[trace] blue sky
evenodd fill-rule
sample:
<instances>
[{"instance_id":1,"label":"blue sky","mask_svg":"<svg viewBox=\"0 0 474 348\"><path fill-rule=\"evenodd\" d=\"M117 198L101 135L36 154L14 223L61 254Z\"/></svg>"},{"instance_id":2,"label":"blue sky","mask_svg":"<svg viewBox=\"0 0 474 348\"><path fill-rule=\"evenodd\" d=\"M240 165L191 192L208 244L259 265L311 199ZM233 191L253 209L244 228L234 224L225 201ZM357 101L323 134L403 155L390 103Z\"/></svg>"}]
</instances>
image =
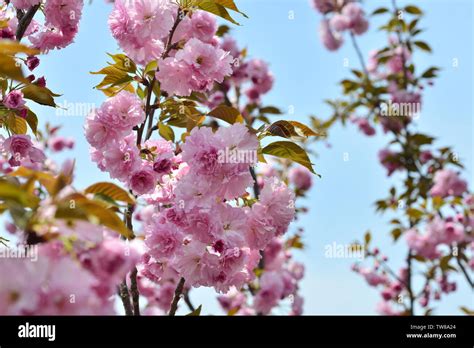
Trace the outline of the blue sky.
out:
<instances>
[{"instance_id":1,"label":"blue sky","mask_svg":"<svg viewBox=\"0 0 474 348\"><path fill-rule=\"evenodd\" d=\"M380 299L378 292L368 287L360 277L350 271L351 260L324 258L324 246L334 242L344 244L362 237L366 230L372 230L373 239L397 266L405 253L402 243L394 246L387 234L387 222L391 216L375 215L373 202L385 196L394 178L388 179L377 161L377 151L387 144L387 138L380 134L372 138L366 138L352 127L344 129L338 126L332 130L330 140L332 147L317 146L319 157L314 159L315 166L323 178L317 179L305 203L311 212L297 223L306 230L304 239L308 248L297 256L307 265L307 273L302 285L302 293L305 298L305 314L374 314L375 303ZM340 92L337 82L349 75L349 68L360 68L358 61L348 39L342 49L332 54L325 50L319 40L317 30L321 16L310 8L308 0L237 0L237 4L250 18L239 18L242 27L234 27L233 32L241 46L248 47L249 55L268 61L276 79L275 87L265 100L265 104L274 105L286 110L293 106L294 114L286 117L307 123L309 115L328 116L330 112L322 100L337 97ZM426 90L421 117L417 124L419 130L436 136L438 145L452 145L466 166L465 176L471 183L473 178L473 121L472 80L473 4L471 0L433 0L428 2L415 1L425 10L423 25L427 30L422 38L433 47L434 55L417 54L415 60L420 69L434 64L442 67L441 75L434 87ZM42 58L42 63L36 74L46 73L48 85L53 91L62 94L58 102L88 103L98 105L103 102L105 96L92 88L100 79L88 73L102 68L107 60L106 52L115 53L120 51L108 31L107 16L112 8L101 0L94 0L90 5L87 0L76 43L61 51L54 51ZM99 180L109 180L89 159L88 146L83 136L84 116L59 116L53 109L37 108L40 120L63 125L62 135L75 137L77 142L75 150L64 155L77 159L76 187L84 187ZM439 314L458 314L458 305L472 304L472 295L463 284L457 294L448 296L436 309ZM383 46L386 39L373 24L369 33L359 39L363 52ZM205 313L217 313L217 307L212 292L200 289L192 295L194 303L203 305ZM390 6L390 0L378 0L376 5ZM376 1L366 1L370 13ZM456 69L452 65L452 61L456 58L460 64ZM349 60L349 67L342 66L345 58ZM349 161L343 161L343 155L349 153ZM399 6L409 3L399 0Z\"/></svg>"}]
</instances>

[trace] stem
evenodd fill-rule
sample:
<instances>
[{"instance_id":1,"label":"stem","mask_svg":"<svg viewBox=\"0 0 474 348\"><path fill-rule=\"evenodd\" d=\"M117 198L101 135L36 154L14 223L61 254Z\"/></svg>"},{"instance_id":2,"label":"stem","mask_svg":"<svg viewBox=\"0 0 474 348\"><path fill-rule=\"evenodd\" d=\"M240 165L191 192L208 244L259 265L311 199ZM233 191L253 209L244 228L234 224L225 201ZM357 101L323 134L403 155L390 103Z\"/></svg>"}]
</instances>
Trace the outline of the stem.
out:
<instances>
[{"instance_id":1,"label":"stem","mask_svg":"<svg viewBox=\"0 0 474 348\"><path fill-rule=\"evenodd\" d=\"M456 257L457 263L462 272L465 277L471 288L472 289L474 289L474 283L472 279L470 277L466 269L462 263L459 257Z\"/></svg>"},{"instance_id":2,"label":"stem","mask_svg":"<svg viewBox=\"0 0 474 348\"><path fill-rule=\"evenodd\" d=\"M260 188L258 184L256 175L254 167L250 167L250 172L254 182L253 185L253 189L255 198L258 199L260 194Z\"/></svg>"},{"instance_id":3,"label":"stem","mask_svg":"<svg viewBox=\"0 0 474 348\"><path fill-rule=\"evenodd\" d=\"M132 307L130 300L130 296L127 285L125 280L119 285L118 290L118 294L121 299L125 312L126 316L133 316L133 312Z\"/></svg>"},{"instance_id":4,"label":"stem","mask_svg":"<svg viewBox=\"0 0 474 348\"><path fill-rule=\"evenodd\" d=\"M187 290L184 295L184 300L186 304L191 311L192 312L196 311L195 310L195 308L191 301L189 296L189 292Z\"/></svg>"},{"instance_id":5,"label":"stem","mask_svg":"<svg viewBox=\"0 0 474 348\"><path fill-rule=\"evenodd\" d=\"M409 294L409 311L411 316L415 316L414 306L414 302L415 298L413 294L411 283L412 275L412 254L411 249L409 249L407 257L407 290Z\"/></svg>"},{"instance_id":6,"label":"stem","mask_svg":"<svg viewBox=\"0 0 474 348\"><path fill-rule=\"evenodd\" d=\"M16 39L19 43L23 37L28 27L36 13L40 7L40 4L38 4L33 6L25 13L21 12L17 12L17 15L19 20L16 32Z\"/></svg>"},{"instance_id":7,"label":"stem","mask_svg":"<svg viewBox=\"0 0 474 348\"><path fill-rule=\"evenodd\" d=\"M367 80L369 75L369 74L367 70L366 64L364 60L363 55L355 37L351 30L350 34L351 40L354 47L358 56L359 60L365 75L366 75Z\"/></svg>"},{"instance_id":8,"label":"stem","mask_svg":"<svg viewBox=\"0 0 474 348\"><path fill-rule=\"evenodd\" d=\"M175 316L176 310L177 312L178 303L181 297L181 295L183 291L185 280L184 278L181 278L176 288L173 300L171 304L170 310L168 315L171 316Z\"/></svg>"},{"instance_id":9,"label":"stem","mask_svg":"<svg viewBox=\"0 0 474 348\"><path fill-rule=\"evenodd\" d=\"M133 307L133 312L134 316L140 316L140 315L139 294L137 282L137 269L135 266L132 271L130 276L131 282L131 286L130 290L132 299Z\"/></svg>"},{"instance_id":10,"label":"stem","mask_svg":"<svg viewBox=\"0 0 474 348\"><path fill-rule=\"evenodd\" d=\"M154 113L156 109L155 107L154 107L150 109L150 114L148 120L147 132L146 133L145 140L151 139L150 138L151 136L153 131L157 129L154 127L153 126ZM155 105L159 102L158 97L155 96L154 106Z\"/></svg>"},{"instance_id":11,"label":"stem","mask_svg":"<svg viewBox=\"0 0 474 348\"><path fill-rule=\"evenodd\" d=\"M403 73L403 85L405 90L407 89L408 83L408 74L406 64L405 51L405 46L406 46L402 38L402 33L399 26L398 26L396 31L398 40L402 48L401 59L402 59ZM398 17L398 14L399 10L396 3L396 0L392 0L392 5L396 14L394 15Z\"/></svg>"},{"instance_id":12,"label":"stem","mask_svg":"<svg viewBox=\"0 0 474 348\"><path fill-rule=\"evenodd\" d=\"M152 127L149 125L153 123L154 110L156 109L151 107L151 99L153 92L154 86L156 82L156 74L159 70L159 66L153 75L151 82L148 87L146 103L145 110L146 116L148 119L148 130L146 135L146 139L149 139L151 137ZM160 59L165 59L169 54L172 49L176 46L172 44L172 40L175 32L179 24L183 19L182 15L183 13L181 9L182 8L178 8L177 16L169 35L165 50ZM144 129L145 129L146 120L140 125L137 136L137 146L141 145Z\"/></svg>"}]
</instances>

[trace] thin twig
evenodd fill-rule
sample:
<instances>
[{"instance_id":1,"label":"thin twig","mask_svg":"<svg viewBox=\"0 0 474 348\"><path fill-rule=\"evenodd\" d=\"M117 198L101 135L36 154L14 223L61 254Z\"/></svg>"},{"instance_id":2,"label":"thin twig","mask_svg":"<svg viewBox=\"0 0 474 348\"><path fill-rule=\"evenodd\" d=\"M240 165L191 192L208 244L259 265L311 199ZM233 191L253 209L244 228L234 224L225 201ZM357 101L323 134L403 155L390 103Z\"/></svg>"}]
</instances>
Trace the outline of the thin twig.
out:
<instances>
[{"instance_id":1,"label":"thin twig","mask_svg":"<svg viewBox=\"0 0 474 348\"><path fill-rule=\"evenodd\" d=\"M145 108L146 119L140 126L138 130L137 137L137 146L140 146L142 139L146 123L148 118L148 124L153 123L153 119L155 108L151 106L151 100L153 93L154 86L156 82L156 74L159 70L158 66L148 87L146 103ZM182 8L178 8L177 16L169 35L167 43L165 50L160 59L164 59L169 56L170 51L176 46L172 42L173 37L176 30L179 24L183 18L183 13L181 9ZM150 130L152 129L149 125L148 130L146 135L146 139L148 139L152 136Z\"/></svg>"},{"instance_id":2,"label":"thin twig","mask_svg":"<svg viewBox=\"0 0 474 348\"><path fill-rule=\"evenodd\" d=\"M365 61L363 57L363 55L355 37L351 30L350 35L351 39L354 47L358 56L359 60L367 80L369 75Z\"/></svg>"},{"instance_id":3,"label":"thin twig","mask_svg":"<svg viewBox=\"0 0 474 348\"><path fill-rule=\"evenodd\" d=\"M191 301L189 296L189 292L187 290L184 295L184 300L186 304L192 313L193 312L195 311L195 308Z\"/></svg>"},{"instance_id":4,"label":"thin twig","mask_svg":"<svg viewBox=\"0 0 474 348\"><path fill-rule=\"evenodd\" d=\"M138 268L134 267L130 275L131 285L130 290L132 299L133 307L133 315L136 316L140 316L139 293L137 282L137 269Z\"/></svg>"},{"instance_id":5,"label":"thin twig","mask_svg":"<svg viewBox=\"0 0 474 348\"><path fill-rule=\"evenodd\" d=\"M409 249L407 257L407 290L409 294L409 311L411 316L415 315L414 303L415 299L412 289L411 283L412 277L412 259L413 257L411 249Z\"/></svg>"},{"instance_id":6,"label":"thin twig","mask_svg":"<svg viewBox=\"0 0 474 348\"><path fill-rule=\"evenodd\" d=\"M467 271L461 261L459 257L456 257L457 263L459 267L464 275L472 290L473 288L474 290L474 283L472 279L470 277Z\"/></svg>"},{"instance_id":7,"label":"thin twig","mask_svg":"<svg viewBox=\"0 0 474 348\"><path fill-rule=\"evenodd\" d=\"M118 294L121 299L125 312L126 316L133 316L133 312L132 307L130 300L130 296L127 285L125 280L119 285L118 290Z\"/></svg>"},{"instance_id":8,"label":"thin twig","mask_svg":"<svg viewBox=\"0 0 474 348\"><path fill-rule=\"evenodd\" d=\"M185 280L184 278L181 278L176 288L173 300L171 304L170 310L168 315L171 316L175 316L177 309L179 300L180 300L183 291Z\"/></svg>"},{"instance_id":9,"label":"thin twig","mask_svg":"<svg viewBox=\"0 0 474 348\"><path fill-rule=\"evenodd\" d=\"M40 4L39 4L32 6L27 12L22 14L19 19L19 21L16 32L16 39L17 41L21 41L27 29L40 6Z\"/></svg>"}]
</instances>

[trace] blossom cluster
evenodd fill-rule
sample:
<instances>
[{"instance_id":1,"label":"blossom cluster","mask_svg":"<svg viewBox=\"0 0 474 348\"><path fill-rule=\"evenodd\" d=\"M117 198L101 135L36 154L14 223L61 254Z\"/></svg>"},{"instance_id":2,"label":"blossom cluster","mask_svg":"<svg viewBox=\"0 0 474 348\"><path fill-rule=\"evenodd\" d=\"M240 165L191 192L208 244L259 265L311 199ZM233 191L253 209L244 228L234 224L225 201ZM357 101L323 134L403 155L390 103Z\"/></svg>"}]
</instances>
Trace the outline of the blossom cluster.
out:
<instances>
[{"instance_id":1,"label":"blossom cluster","mask_svg":"<svg viewBox=\"0 0 474 348\"><path fill-rule=\"evenodd\" d=\"M325 15L324 19L322 19L319 29L321 40L326 48L331 51L335 51L341 47L344 41L343 33L348 30L353 35L362 35L368 30L369 23L360 4L352 0L312 0L312 4L317 11Z\"/></svg>"},{"instance_id":2,"label":"blossom cluster","mask_svg":"<svg viewBox=\"0 0 474 348\"><path fill-rule=\"evenodd\" d=\"M448 280L453 271L463 273L469 284L473 284L463 265L473 268L472 250L474 245L473 226L472 196L468 191L468 185L455 170L449 169L448 165L459 165L457 158L453 158L450 148L442 148L435 152L428 148L434 138L412 130L411 126L420 114L424 84L431 85L438 68L433 66L417 77L413 57L414 46L430 52L429 45L415 37L422 31L417 27L422 11L415 6L406 6L401 10L393 0L393 12L384 7L375 10L373 14L392 13L389 23L381 28L388 33L388 45L382 49L370 51L367 65L361 55L362 70L353 72L361 79L357 80L346 80L345 95L351 95L360 88L380 88L363 106L373 110L365 117L351 115L347 117L367 136L375 136L377 124L381 125L383 132L392 135L391 147L380 150L378 155L380 163L386 168L388 177L397 172L407 174L401 194L398 187L392 187L389 198L377 202L377 209L383 211L389 208L404 210L408 221L405 225L401 219L392 219L391 224L395 226L391 233L395 241L402 235L408 248L407 263L397 272L391 271L387 257L380 254L379 249L369 249L370 234L365 237L365 255L374 259L373 268L354 265L353 270L363 276L369 285L380 289L382 300L377 307L378 313L386 315L414 314L415 301L428 315L432 310L429 306L431 300L440 300L442 293L449 293L456 290L456 282ZM314 0L314 7L327 17L323 20L322 41L330 51L338 49L342 44L340 32L348 29L348 13L363 13L359 4L351 1L323 1ZM415 290L413 278L419 274L415 261L419 261L420 265L429 265L424 273L425 284L420 291ZM368 26L360 15L360 32L352 30L352 35L362 34ZM409 22L401 14L413 14L416 18ZM353 37L355 49L359 50L355 37ZM395 303L404 310L399 310L392 307ZM456 268L449 261L457 259ZM355 105L351 110L356 111L360 105ZM410 25L408 30L403 29L405 25ZM406 297L411 300L406 304Z\"/></svg>"},{"instance_id":3,"label":"blossom cluster","mask_svg":"<svg viewBox=\"0 0 474 348\"><path fill-rule=\"evenodd\" d=\"M161 89L170 95L188 96L193 92L205 92L212 88L215 82L221 83L224 78L232 73L233 58L229 52L218 47L218 42L215 36L217 29L215 17L206 12L197 10L188 15L181 12L175 2L168 0L147 0L137 1L117 0L109 19L109 24L112 34L126 54L139 65L146 65L153 61L158 61L158 68L155 76L161 84Z\"/></svg>"},{"instance_id":4,"label":"blossom cluster","mask_svg":"<svg viewBox=\"0 0 474 348\"><path fill-rule=\"evenodd\" d=\"M1 260L0 274L2 278L9 281L2 281L0 285L0 312L4 315L110 315L115 313L113 297L116 291L116 286L131 269L138 259L138 252L115 237L110 237L111 233L99 228L105 237L101 242L90 246L81 245L74 248L75 258L71 256L60 241L39 244L35 259L27 258L6 258ZM78 230L86 231L91 228L98 230L92 225L83 224Z\"/></svg>"},{"instance_id":5,"label":"blossom cluster","mask_svg":"<svg viewBox=\"0 0 474 348\"><path fill-rule=\"evenodd\" d=\"M145 121L145 114L141 100L136 95L126 91L122 91L104 102L98 109L91 112L86 121L85 128L86 138L91 145L91 156L101 170L109 172L110 176L123 182L137 195L151 193L164 174L168 174L173 168L178 166L180 161L179 157L175 156L171 143L163 140L156 141L150 140L145 143L143 149L139 150L136 143L136 135L133 131L133 127Z\"/></svg>"},{"instance_id":6,"label":"blossom cluster","mask_svg":"<svg viewBox=\"0 0 474 348\"><path fill-rule=\"evenodd\" d=\"M35 47L44 52L54 49L59 49L64 48L72 43L78 31L79 23L82 14L83 0L12 0L11 3L14 8L21 11L27 11L36 8L35 12L41 7L44 13L44 23L42 24L33 19L29 24L25 31L25 35ZM14 10L4 4L0 4L0 8L2 12L0 16L9 22L6 27L2 29L0 36L4 38L14 39L19 23L18 19Z\"/></svg>"},{"instance_id":7,"label":"blossom cluster","mask_svg":"<svg viewBox=\"0 0 474 348\"><path fill-rule=\"evenodd\" d=\"M290 315L301 315L303 311L303 299L298 293L298 282L304 277L304 265L296 261L292 260L292 254L281 238L274 238L267 246L264 251L263 255L265 262L263 272L259 280L259 285L254 296L252 303L249 303L248 297L245 293L239 292L234 288L224 295L218 297L219 304L228 313L232 313L236 315L251 315L260 314L267 315L284 299L288 299L291 306Z\"/></svg>"},{"instance_id":8,"label":"blossom cluster","mask_svg":"<svg viewBox=\"0 0 474 348\"><path fill-rule=\"evenodd\" d=\"M231 35L227 34L219 39L219 44L222 49L229 52L235 58L233 71L231 75L225 79L223 83L209 95L208 100L205 102L211 109L225 102L225 96L235 90L239 90L239 93L246 97L246 103L241 107L243 116L248 118L248 113L247 108L252 105L257 105L261 104L262 97L272 89L274 82L274 77L265 61L257 58L248 59L244 50L239 48L235 39Z\"/></svg>"},{"instance_id":9,"label":"blossom cluster","mask_svg":"<svg viewBox=\"0 0 474 348\"><path fill-rule=\"evenodd\" d=\"M204 286L213 287L220 292L226 292L232 286L239 288L254 279L253 269L257 267L260 256L259 250L263 250L272 239L285 233L294 217L293 196L290 190L275 177L266 181L259 201L254 203L252 207L239 205L236 199L246 194L246 188L252 184L252 178L249 171L250 162L234 163L220 163L218 153L227 147L240 151L256 151L258 144L256 137L248 132L246 127L239 124L226 128L219 128L214 134L210 128L194 129L183 145L182 158L184 162L164 180L165 184L157 188L154 193L145 197L148 203L156 205L143 222L145 233L145 243L149 250L143 272L152 279L161 279L160 273L169 268L173 269L186 280L188 286Z\"/></svg>"}]
</instances>

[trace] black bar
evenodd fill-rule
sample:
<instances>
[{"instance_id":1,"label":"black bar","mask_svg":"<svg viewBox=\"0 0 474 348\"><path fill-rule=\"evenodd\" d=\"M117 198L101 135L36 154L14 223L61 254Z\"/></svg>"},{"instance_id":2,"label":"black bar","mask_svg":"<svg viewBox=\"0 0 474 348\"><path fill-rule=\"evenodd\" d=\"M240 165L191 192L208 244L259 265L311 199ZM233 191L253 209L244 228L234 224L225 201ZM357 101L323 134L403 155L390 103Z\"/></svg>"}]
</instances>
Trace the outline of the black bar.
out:
<instances>
[{"instance_id":1,"label":"black bar","mask_svg":"<svg viewBox=\"0 0 474 348\"><path fill-rule=\"evenodd\" d=\"M355 345L375 345L448 346L473 347L474 339L474 318L466 316L401 317L358 316L348 316L338 317L334 316L270 317L234 317L212 316L190 317L45 317L0 317L0 348L42 343L41 346L70 345L119 345L123 344L137 346L152 345L156 347L165 344L173 345L182 344L191 345L204 344L209 345L240 344L244 347L250 343L262 345L278 343L295 347L302 344ZM18 338L20 325L34 325L55 325L55 341L50 341L46 338ZM423 338L410 338L406 334L422 334ZM451 337L434 338L433 334L440 335L451 335Z\"/></svg>"}]
</instances>

